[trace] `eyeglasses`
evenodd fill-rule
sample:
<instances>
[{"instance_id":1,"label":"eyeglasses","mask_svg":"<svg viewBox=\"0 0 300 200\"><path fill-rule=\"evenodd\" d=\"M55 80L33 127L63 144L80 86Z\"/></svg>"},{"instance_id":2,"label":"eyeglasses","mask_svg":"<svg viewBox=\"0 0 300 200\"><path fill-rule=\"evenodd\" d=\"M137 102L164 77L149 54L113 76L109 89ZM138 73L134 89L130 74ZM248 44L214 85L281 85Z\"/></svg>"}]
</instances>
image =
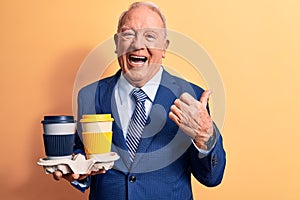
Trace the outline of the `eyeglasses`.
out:
<instances>
[{"instance_id":1,"label":"eyeglasses","mask_svg":"<svg viewBox=\"0 0 300 200\"><path fill-rule=\"evenodd\" d=\"M148 42L154 42L161 41L164 37L164 35L165 29L161 28L153 28L149 29L139 29L133 30L135 29L129 29L125 30L120 33L119 34L121 39L128 41L134 40L140 37L142 37L138 39L142 39Z\"/></svg>"}]
</instances>

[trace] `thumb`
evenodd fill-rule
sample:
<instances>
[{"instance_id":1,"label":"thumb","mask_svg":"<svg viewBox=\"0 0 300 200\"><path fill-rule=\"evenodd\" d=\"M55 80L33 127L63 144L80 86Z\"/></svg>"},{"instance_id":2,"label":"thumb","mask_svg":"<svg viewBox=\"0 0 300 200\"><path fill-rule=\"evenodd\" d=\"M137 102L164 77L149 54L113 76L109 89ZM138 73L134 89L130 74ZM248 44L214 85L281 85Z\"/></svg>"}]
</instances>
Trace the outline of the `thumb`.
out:
<instances>
[{"instance_id":1,"label":"thumb","mask_svg":"<svg viewBox=\"0 0 300 200\"><path fill-rule=\"evenodd\" d=\"M209 98L212 93L212 91L208 90L207 90L203 92L201 96L199 102L200 100L200 104L201 102L204 106L205 108L207 106Z\"/></svg>"}]
</instances>

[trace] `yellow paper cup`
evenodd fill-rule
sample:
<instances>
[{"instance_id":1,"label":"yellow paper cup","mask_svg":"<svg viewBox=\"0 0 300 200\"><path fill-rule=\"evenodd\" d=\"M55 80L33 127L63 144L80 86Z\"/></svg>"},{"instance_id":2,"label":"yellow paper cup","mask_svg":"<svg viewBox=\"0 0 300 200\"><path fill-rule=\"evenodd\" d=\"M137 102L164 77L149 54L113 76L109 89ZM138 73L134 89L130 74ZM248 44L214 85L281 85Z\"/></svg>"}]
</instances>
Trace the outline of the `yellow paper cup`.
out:
<instances>
[{"instance_id":1,"label":"yellow paper cup","mask_svg":"<svg viewBox=\"0 0 300 200\"><path fill-rule=\"evenodd\" d=\"M83 132L108 132L112 131L112 124L114 120L111 116L110 114L96 114L92 115L83 115L81 120L80 120L82 127Z\"/></svg>"},{"instance_id":2,"label":"yellow paper cup","mask_svg":"<svg viewBox=\"0 0 300 200\"><path fill-rule=\"evenodd\" d=\"M98 154L107 153L111 151L112 137L112 132L93 133L89 132L83 132L83 141L86 153L88 158L92 157L93 154Z\"/></svg>"},{"instance_id":3,"label":"yellow paper cup","mask_svg":"<svg viewBox=\"0 0 300 200\"><path fill-rule=\"evenodd\" d=\"M82 127L82 132L83 142L87 156L87 158L91 158L93 155L98 154L107 153L111 151L112 137L112 124L114 119L112 118L110 114L95 114L93 115L83 115L81 120L80 120Z\"/></svg>"}]
</instances>

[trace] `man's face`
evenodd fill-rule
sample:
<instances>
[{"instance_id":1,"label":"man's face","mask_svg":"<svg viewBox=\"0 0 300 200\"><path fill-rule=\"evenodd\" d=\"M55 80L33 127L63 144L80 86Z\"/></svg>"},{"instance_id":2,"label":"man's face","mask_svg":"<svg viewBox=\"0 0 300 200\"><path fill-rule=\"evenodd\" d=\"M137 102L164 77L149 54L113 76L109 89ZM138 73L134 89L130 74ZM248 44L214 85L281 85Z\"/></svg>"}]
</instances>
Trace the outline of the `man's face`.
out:
<instances>
[{"instance_id":1,"label":"man's face","mask_svg":"<svg viewBox=\"0 0 300 200\"><path fill-rule=\"evenodd\" d=\"M154 76L159 69L162 63L162 59L165 55L166 49L168 45L168 41L166 39L163 23L159 15L155 12L146 7L142 6L143 7L136 8L128 12L125 17L121 26L119 33L115 36L115 40L119 64L125 77L129 83L136 87L142 87Z\"/></svg>"}]
</instances>

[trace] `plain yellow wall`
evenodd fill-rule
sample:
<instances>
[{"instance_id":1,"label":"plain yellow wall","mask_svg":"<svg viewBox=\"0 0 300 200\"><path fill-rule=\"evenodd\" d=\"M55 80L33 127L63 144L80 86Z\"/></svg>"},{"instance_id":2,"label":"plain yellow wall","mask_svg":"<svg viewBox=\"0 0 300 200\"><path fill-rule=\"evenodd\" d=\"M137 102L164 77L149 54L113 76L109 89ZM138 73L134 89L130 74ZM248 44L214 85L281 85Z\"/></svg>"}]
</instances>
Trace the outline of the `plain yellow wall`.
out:
<instances>
[{"instance_id":1,"label":"plain yellow wall","mask_svg":"<svg viewBox=\"0 0 300 200\"><path fill-rule=\"evenodd\" d=\"M222 130L227 156L227 166L222 184L215 188L207 188L193 181L193 187L196 200L226 199L235 200L261 199L296 200L300 199L300 158L299 98L300 48L300 2L296 0L263 0L242 1L238 0L218 1L191 0L177 1L157 1L167 18L168 27L181 33L195 40L205 48L215 63L223 80L226 93L226 118ZM28 200L37 199L86 199L87 194L83 195L64 182L55 182L50 175L45 175L42 169L36 163L40 157L44 156L42 137L41 118L46 114L72 114L72 90L77 71L84 59L92 49L115 33L118 17L123 10L127 8L131 1L71 0L39 1L35 0L19 1L0 0L0 95L1 151L0 190L1 198L13 200L24 199ZM166 59L167 65L176 65L178 61L170 55L170 60Z\"/></svg>"}]
</instances>

